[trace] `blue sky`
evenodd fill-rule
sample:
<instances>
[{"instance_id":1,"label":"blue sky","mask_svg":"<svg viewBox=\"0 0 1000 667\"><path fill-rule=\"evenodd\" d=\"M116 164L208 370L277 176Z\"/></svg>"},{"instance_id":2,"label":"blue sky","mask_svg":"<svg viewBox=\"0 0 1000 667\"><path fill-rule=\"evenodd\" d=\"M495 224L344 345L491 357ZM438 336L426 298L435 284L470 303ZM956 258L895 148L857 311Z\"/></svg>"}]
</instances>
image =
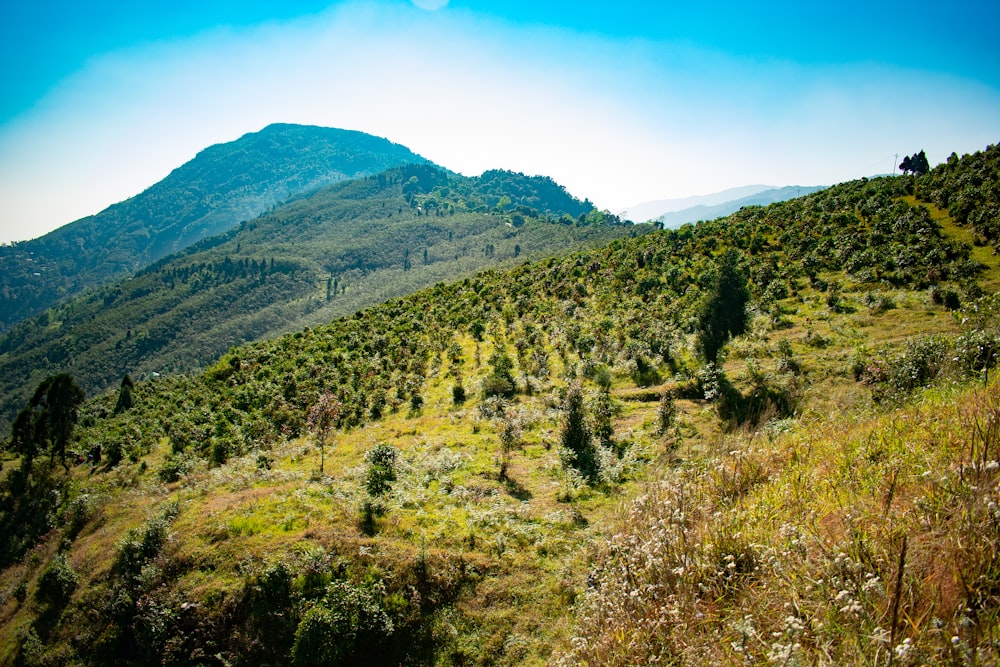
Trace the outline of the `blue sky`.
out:
<instances>
[{"instance_id":1,"label":"blue sky","mask_svg":"<svg viewBox=\"0 0 1000 667\"><path fill-rule=\"evenodd\" d=\"M0 13L0 242L30 238L138 193L210 144L232 140L275 121L353 128L389 138L448 168L470 175L496 167L552 176L576 195L615 212L642 201L707 193L750 183L822 185L892 170L895 156L925 149L933 165L952 152L975 152L1000 139L1000 49L993 33L1000 20L1000 2L905 3L553 2L460 0L286 1L269 0L79 1L4 0Z\"/></svg>"}]
</instances>

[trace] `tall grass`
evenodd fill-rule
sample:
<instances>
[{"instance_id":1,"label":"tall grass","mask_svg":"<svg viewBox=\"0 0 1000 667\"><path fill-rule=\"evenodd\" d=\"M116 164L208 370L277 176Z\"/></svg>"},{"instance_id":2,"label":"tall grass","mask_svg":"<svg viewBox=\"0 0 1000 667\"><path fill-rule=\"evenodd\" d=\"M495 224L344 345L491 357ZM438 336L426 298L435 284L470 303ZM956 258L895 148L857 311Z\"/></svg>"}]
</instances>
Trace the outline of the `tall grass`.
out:
<instances>
[{"instance_id":1,"label":"tall grass","mask_svg":"<svg viewBox=\"0 0 1000 667\"><path fill-rule=\"evenodd\" d=\"M621 514L618 532L597 555L587 591L575 606L579 630L560 660L563 665L717 664L835 665L998 664L1000 650L1000 384L981 389L943 392L914 406L853 423L841 420L779 435L768 453L757 449L749 432L728 443L732 450L713 454L653 485Z\"/></svg>"}]
</instances>

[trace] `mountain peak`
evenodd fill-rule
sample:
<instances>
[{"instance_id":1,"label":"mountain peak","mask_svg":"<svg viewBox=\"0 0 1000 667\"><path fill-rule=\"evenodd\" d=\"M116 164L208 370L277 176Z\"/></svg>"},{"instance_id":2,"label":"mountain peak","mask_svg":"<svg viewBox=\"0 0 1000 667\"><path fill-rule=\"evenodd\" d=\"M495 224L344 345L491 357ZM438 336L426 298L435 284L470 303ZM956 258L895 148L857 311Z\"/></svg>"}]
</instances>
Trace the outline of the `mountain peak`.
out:
<instances>
[{"instance_id":1,"label":"mountain peak","mask_svg":"<svg viewBox=\"0 0 1000 667\"><path fill-rule=\"evenodd\" d=\"M247 134L234 141L210 146L135 197L111 206L101 212L66 225L42 237L0 250L6 266L0 283L0 331L84 289L138 269L209 236L220 234L290 198L342 180L374 174L395 166L429 162L401 145L359 131L279 123Z\"/></svg>"}]
</instances>

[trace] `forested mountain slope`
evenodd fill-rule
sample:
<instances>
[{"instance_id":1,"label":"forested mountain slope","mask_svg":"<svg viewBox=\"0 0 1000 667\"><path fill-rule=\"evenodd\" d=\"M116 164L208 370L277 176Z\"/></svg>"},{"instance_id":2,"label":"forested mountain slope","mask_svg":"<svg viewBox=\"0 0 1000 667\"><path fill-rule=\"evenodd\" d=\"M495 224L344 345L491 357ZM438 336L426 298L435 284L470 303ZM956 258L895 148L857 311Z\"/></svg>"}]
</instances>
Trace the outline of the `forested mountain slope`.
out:
<instances>
[{"instance_id":1,"label":"forested mountain slope","mask_svg":"<svg viewBox=\"0 0 1000 667\"><path fill-rule=\"evenodd\" d=\"M14 327L0 339L0 421L8 423L36 385L49 374L70 371L90 394L118 383L124 375L172 374L194 371L218 359L231 346L320 323L443 280L469 274L487 266L518 261L634 233L636 228L593 210L592 204L574 199L550 179L493 170L470 180L427 165L409 165L368 178L338 184L288 203L221 236L206 239L127 278L92 291Z\"/></svg>"},{"instance_id":2,"label":"forested mountain slope","mask_svg":"<svg viewBox=\"0 0 1000 667\"><path fill-rule=\"evenodd\" d=\"M20 413L0 495L0 661L6 664L367 664L386 665L877 664L993 664L1000 627L998 484L1000 480L1000 386L992 379L1000 344L997 261L958 239L956 219L916 198L940 173L853 181L797 200L743 210L725 219L644 235L446 283L295 333L238 347L203 373L126 384L78 406L79 419L64 448L91 461L63 467L54 408L72 401L52 393L66 378L42 385ZM416 208L435 208L413 190Z\"/></svg>"},{"instance_id":3,"label":"forested mountain slope","mask_svg":"<svg viewBox=\"0 0 1000 667\"><path fill-rule=\"evenodd\" d=\"M377 173L402 164L427 162L401 145L360 132L298 125L271 125L256 133L250 133L233 142L211 146L140 194L33 240L0 247L0 332L89 287L134 271L206 237L217 235L289 198L341 180Z\"/></svg>"}]
</instances>

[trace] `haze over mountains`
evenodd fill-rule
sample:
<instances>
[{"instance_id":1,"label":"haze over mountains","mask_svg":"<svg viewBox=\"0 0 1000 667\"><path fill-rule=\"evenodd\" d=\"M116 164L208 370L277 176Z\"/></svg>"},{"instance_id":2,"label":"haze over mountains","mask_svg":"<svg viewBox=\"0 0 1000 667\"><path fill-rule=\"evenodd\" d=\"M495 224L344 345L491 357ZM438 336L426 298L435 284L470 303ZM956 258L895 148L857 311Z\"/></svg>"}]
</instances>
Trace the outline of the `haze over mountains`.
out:
<instances>
[{"instance_id":1,"label":"haze over mountains","mask_svg":"<svg viewBox=\"0 0 1000 667\"><path fill-rule=\"evenodd\" d=\"M397 165L427 163L425 159L392 142L360 132L321 127L275 124L231 142L209 147L140 194L92 216L75 221L37 239L0 247L0 331L94 285L142 268L201 239L221 233L291 197L342 180L379 172Z\"/></svg>"},{"instance_id":2,"label":"haze over mountains","mask_svg":"<svg viewBox=\"0 0 1000 667\"><path fill-rule=\"evenodd\" d=\"M651 201L628 208L619 215L623 218L637 222L661 222L665 227L674 228L683 224L700 220L708 220L733 213L743 206L756 205L765 205L812 193L825 186L790 186L778 187L763 185L748 185L705 195Z\"/></svg>"}]
</instances>

